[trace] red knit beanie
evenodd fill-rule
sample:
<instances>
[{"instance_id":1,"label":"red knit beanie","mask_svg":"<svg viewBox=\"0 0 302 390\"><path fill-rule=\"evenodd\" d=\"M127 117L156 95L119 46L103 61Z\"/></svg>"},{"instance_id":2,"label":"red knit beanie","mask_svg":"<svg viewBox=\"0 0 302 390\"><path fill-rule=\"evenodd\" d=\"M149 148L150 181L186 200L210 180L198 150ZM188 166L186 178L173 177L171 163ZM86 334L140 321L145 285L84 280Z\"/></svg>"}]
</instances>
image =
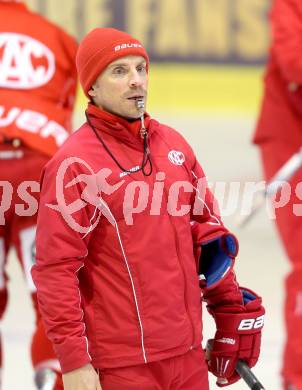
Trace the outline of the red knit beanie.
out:
<instances>
[{"instance_id":1,"label":"red knit beanie","mask_svg":"<svg viewBox=\"0 0 302 390\"><path fill-rule=\"evenodd\" d=\"M130 55L141 56L145 58L148 66L149 62L148 54L140 42L127 33L111 28L96 28L87 34L79 45L76 58L76 64L79 77L83 90L87 97L89 97L88 92L95 81L103 70L112 62L119 58Z\"/></svg>"}]
</instances>

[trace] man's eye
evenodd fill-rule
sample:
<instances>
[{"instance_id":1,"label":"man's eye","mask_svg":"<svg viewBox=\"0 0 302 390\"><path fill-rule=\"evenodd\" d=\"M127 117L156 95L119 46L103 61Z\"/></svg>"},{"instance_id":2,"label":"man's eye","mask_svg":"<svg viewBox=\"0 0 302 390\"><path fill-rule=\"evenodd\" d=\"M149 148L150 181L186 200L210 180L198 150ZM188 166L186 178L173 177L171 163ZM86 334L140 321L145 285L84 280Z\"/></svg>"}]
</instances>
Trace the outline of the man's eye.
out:
<instances>
[{"instance_id":1,"label":"man's eye","mask_svg":"<svg viewBox=\"0 0 302 390\"><path fill-rule=\"evenodd\" d=\"M125 69L121 67L117 67L119 68L115 68L113 71L114 74L124 74L125 73Z\"/></svg>"},{"instance_id":2,"label":"man's eye","mask_svg":"<svg viewBox=\"0 0 302 390\"><path fill-rule=\"evenodd\" d=\"M141 73L141 72L145 72L146 70L146 66L142 65L138 67L137 70L137 71Z\"/></svg>"}]
</instances>

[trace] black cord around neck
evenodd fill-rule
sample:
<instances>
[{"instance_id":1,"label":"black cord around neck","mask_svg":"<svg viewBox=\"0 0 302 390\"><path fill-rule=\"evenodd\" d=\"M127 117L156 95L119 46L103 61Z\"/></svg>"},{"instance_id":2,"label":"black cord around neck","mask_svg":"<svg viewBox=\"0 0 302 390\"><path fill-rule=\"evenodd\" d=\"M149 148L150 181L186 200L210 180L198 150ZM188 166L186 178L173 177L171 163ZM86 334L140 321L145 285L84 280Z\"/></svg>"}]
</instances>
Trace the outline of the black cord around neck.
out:
<instances>
[{"instance_id":1,"label":"black cord around neck","mask_svg":"<svg viewBox=\"0 0 302 390\"><path fill-rule=\"evenodd\" d=\"M143 153L143 157L141 165L135 172L135 173L141 171L142 171L143 175L146 176L150 176L152 173L153 169L152 162L150 158L148 144L148 135L146 131L145 131L143 135L143 142L144 148ZM134 173L132 169L129 170L124 168L115 157L100 135L98 131L96 129L92 124L86 112L85 114L86 118L89 125L93 131L97 138L103 146L104 148L116 164L123 172L130 173ZM146 172L145 168L148 162L149 162L150 167L149 172Z\"/></svg>"}]
</instances>

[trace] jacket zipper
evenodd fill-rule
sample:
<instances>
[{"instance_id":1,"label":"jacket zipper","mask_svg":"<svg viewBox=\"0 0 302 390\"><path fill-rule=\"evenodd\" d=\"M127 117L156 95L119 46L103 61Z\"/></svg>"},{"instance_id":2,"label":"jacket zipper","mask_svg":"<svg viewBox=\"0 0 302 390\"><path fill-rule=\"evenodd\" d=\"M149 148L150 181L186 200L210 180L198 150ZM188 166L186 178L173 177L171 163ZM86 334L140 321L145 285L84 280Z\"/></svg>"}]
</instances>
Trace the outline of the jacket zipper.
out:
<instances>
[{"instance_id":1,"label":"jacket zipper","mask_svg":"<svg viewBox=\"0 0 302 390\"><path fill-rule=\"evenodd\" d=\"M170 214L168 213L169 218L171 225L173 229L174 238L176 249L178 260L183 277L185 289L184 296L185 307L188 318L191 326L192 332L192 340L190 348L190 350L193 349L195 338L195 332L191 315L188 308L187 300L186 295L187 297L187 280L186 280L184 268L180 257L179 242L177 237L176 230L174 225ZM159 172L158 168L156 164L153 159L153 164L156 169L153 175L153 179L157 172ZM165 200L167 203L168 199L168 196L166 187L164 185L164 191L163 191L166 198Z\"/></svg>"}]
</instances>

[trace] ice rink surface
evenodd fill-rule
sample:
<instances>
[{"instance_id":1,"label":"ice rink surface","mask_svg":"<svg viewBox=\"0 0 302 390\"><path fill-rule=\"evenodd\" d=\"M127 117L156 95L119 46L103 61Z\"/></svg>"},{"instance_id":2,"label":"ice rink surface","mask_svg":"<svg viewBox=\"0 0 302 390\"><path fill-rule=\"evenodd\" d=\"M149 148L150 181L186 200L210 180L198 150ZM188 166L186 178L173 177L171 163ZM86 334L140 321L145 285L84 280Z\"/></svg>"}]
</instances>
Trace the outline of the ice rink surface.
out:
<instances>
[{"instance_id":1,"label":"ice rink surface","mask_svg":"<svg viewBox=\"0 0 302 390\"><path fill-rule=\"evenodd\" d=\"M249 287L262 295L267 312L265 328L263 334L263 342L261 358L254 372L261 380L267 390L281 390L279 375L284 334L282 315L283 295L283 279L288 269L287 262L276 233L273 222L269 220L265 212L262 210L245 229L241 230L236 226L236 216L232 215L224 218L225 224L238 236L240 244L240 250L236 265L237 274L241 285ZM211 182L226 180L227 182L236 181L243 183L248 180L261 180L260 166L256 150L250 143L254 122L252 118L213 115L173 116L159 114L153 116L179 130L187 139L193 147L208 177ZM12 251L9 261L8 269L10 276L10 303L2 327L5 359L4 363L3 390L33 390L31 366L29 349L30 337L33 328L34 318L25 283L19 269L14 253ZM214 333L213 322L204 309L205 339L212 337ZM248 389L242 381L227 389L241 390ZM211 389L216 389L215 381L211 379Z\"/></svg>"}]
</instances>

